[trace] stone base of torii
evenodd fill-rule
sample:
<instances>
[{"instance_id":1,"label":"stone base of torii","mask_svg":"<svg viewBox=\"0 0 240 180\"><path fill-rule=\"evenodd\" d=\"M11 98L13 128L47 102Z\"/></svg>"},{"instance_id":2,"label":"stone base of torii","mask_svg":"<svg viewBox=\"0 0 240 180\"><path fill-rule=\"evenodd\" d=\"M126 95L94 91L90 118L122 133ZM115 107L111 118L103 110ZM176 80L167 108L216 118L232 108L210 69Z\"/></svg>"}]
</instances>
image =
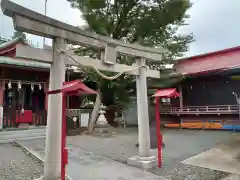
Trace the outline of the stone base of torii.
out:
<instances>
[{"instance_id":1,"label":"stone base of torii","mask_svg":"<svg viewBox=\"0 0 240 180\"><path fill-rule=\"evenodd\" d=\"M148 70L145 66L145 59L157 61L162 60L162 53L167 51L161 48L154 49L141 46L134 44L129 44L106 37L84 31L76 27L64 23L38 13L18 5L8 0L1 0L1 7L4 15L10 16L13 20L15 30L29 33L53 39L53 51L21 46L16 48L16 57L28 59L32 61L38 61L51 64L49 90L61 89L62 85L65 80L65 64L79 66L79 64L87 66L94 66L96 69L115 72L122 72L130 68L136 68L136 70L127 74L136 75L137 98L139 145L139 155L128 159L128 163L145 169L156 166L156 157L150 155L149 119L146 77L160 78L160 74L158 71ZM48 102L47 129L44 168L44 180L56 180L60 178L61 170L61 129L62 119L61 115L62 107L62 96L57 94L49 97ZM101 49L103 55L101 60L95 60L90 58L77 56L73 55L76 62L69 61L65 54L59 53L59 50L66 50L68 44L73 44L93 47ZM138 57L137 64L130 66L116 63L117 53L134 57Z\"/></svg>"}]
</instances>

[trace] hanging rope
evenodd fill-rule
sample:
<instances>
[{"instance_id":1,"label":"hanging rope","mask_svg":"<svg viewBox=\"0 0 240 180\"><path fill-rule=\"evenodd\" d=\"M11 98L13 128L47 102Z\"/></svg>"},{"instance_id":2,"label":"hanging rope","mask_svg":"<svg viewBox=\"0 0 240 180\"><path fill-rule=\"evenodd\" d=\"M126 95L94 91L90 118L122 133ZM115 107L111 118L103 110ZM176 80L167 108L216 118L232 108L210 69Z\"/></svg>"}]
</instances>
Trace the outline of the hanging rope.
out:
<instances>
[{"instance_id":1,"label":"hanging rope","mask_svg":"<svg viewBox=\"0 0 240 180\"><path fill-rule=\"evenodd\" d=\"M103 78L107 80L112 80L116 79L122 75L126 73L132 72L142 67L149 68L145 65L142 65L132 68L126 70L118 73L114 76L107 76L100 72L96 67L89 65L83 65L79 62L74 59L70 54L65 51L61 49L57 49L57 51L64 54L71 60L82 67L87 68L91 68L99 75Z\"/></svg>"}]
</instances>

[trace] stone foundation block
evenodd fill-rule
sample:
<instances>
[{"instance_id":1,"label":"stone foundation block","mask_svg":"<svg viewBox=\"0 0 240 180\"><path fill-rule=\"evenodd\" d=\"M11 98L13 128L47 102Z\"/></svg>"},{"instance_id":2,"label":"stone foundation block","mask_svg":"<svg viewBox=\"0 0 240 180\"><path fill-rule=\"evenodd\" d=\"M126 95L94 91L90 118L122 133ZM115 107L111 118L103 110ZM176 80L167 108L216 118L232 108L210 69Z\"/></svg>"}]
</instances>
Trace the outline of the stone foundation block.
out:
<instances>
[{"instance_id":1,"label":"stone foundation block","mask_svg":"<svg viewBox=\"0 0 240 180\"><path fill-rule=\"evenodd\" d=\"M127 164L129 164L129 165L144 169L144 170L153 169L151 168L156 168L157 166L157 160L155 156L146 157L134 156L135 157L131 157L127 160Z\"/></svg>"}]
</instances>

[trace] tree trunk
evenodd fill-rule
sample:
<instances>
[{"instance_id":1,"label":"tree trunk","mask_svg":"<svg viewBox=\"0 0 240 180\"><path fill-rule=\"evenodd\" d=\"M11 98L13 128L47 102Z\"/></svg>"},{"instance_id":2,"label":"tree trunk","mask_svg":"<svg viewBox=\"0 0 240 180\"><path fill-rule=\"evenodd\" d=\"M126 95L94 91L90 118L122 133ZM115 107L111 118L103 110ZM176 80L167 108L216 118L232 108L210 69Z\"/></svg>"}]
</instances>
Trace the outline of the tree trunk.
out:
<instances>
[{"instance_id":1,"label":"tree trunk","mask_svg":"<svg viewBox=\"0 0 240 180\"><path fill-rule=\"evenodd\" d=\"M114 127L118 127L118 123L114 121L115 119L115 108L110 106L106 109L106 114L105 115L108 122L108 124L109 124Z\"/></svg>"},{"instance_id":2,"label":"tree trunk","mask_svg":"<svg viewBox=\"0 0 240 180\"><path fill-rule=\"evenodd\" d=\"M91 116L88 129L88 132L91 133L93 132L95 124L99 115L99 113L101 106L101 93L99 89L97 92L97 94L93 110Z\"/></svg>"}]
</instances>

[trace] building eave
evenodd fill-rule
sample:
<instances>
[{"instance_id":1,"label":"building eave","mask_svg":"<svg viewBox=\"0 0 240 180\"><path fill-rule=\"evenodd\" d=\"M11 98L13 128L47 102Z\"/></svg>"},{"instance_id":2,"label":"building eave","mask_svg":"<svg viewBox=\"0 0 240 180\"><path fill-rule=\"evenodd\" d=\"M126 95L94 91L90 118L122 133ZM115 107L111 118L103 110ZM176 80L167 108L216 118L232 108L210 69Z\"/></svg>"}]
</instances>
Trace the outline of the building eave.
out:
<instances>
[{"instance_id":1,"label":"building eave","mask_svg":"<svg viewBox=\"0 0 240 180\"><path fill-rule=\"evenodd\" d=\"M26 44L23 39L22 37L18 37L14 39L1 44L0 45L0 50L3 49L10 47L19 43L23 43Z\"/></svg>"},{"instance_id":2,"label":"building eave","mask_svg":"<svg viewBox=\"0 0 240 180\"><path fill-rule=\"evenodd\" d=\"M15 58L3 56L0 56L0 64L10 65L19 66L26 67L37 68L46 69L50 69L50 64L39 62L35 62L22 59Z\"/></svg>"},{"instance_id":3,"label":"building eave","mask_svg":"<svg viewBox=\"0 0 240 180\"><path fill-rule=\"evenodd\" d=\"M184 75L195 75L204 74L214 72L219 72L240 67L240 46L232 48L230 48L201 55L191 57L176 61L174 65L174 70L175 68L176 72Z\"/></svg>"},{"instance_id":4,"label":"building eave","mask_svg":"<svg viewBox=\"0 0 240 180\"><path fill-rule=\"evenodd\" d=\"M221 55L227 53L236 51L240 50L240 46L236 46L234 47L228 48L216 51L214 51L210 52L197 55L187 57L183 58L176 59L174 62L174 65L182 62L183 61L194 60L203 58L212 56Z\"/></svg>"}]
</instances>

